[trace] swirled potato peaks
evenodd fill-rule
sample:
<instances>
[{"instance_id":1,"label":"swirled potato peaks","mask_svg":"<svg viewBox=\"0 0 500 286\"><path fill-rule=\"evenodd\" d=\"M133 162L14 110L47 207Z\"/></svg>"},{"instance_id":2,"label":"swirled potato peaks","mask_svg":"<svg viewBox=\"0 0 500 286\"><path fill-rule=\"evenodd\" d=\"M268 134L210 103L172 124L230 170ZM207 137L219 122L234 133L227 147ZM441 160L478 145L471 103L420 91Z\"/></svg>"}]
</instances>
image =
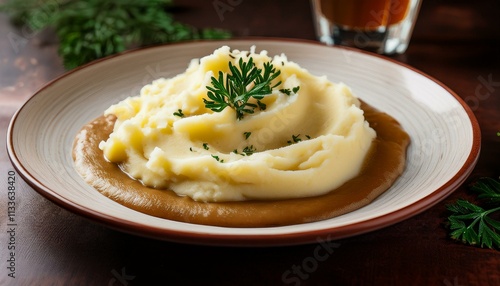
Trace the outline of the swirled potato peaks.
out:
<instances>
[{"instance_id":1,"label":"swirled potato peaks","mask_svg":"<svg viewBox=\"0 0 500 286\"><path fill-rule=\"evenodd\" d=\"M104 115L116 117L113 132L99 146L107 160L118 164L122 170L148 187L171 190L181 196L188 196L196 201L207 202L283 199L310 197L328 193L358 175L376 134L365 119L359 101L345 84L332 83L324 76L315 76L283 55L270 56L266 51L256 52L256 47L250 47L249 51L232 50L227 45L202 58L192 60L185 72L172 78L160 78L142 88L139 95L128 98L108 108Z\"/></svg>"}]
</instances>

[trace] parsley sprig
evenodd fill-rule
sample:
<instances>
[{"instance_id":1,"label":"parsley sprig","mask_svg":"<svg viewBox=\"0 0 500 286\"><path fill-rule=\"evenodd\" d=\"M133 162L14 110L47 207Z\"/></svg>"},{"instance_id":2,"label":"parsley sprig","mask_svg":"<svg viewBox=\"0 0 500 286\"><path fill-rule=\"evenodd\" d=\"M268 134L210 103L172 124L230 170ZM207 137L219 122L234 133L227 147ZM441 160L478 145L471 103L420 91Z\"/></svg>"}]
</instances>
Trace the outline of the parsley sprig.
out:
<instances>
[{"instance_id":1,"label":"parsley sprig","mask_svg":"<svg viewBox=\"0 0 500 286\"><path fill-rule=\"evenodd\" d=\"M245 114L250 114L254 113L256 108L262 110L266 110L266 105L261 100L273 91L271 90L281 84L281 80L272 86L272 81L280 75L280 71L275 68L271 62L267 62L263 64L263 69L258 68L254 63L252 56L245 62L241 57L236 67L229 61L229 68L230 72L225 75L220 70L217 77L211 77L211 86L206 87L208 90L207 95L209 99L204 98L205 107L210 109L215 112L220 112L227 107L233 108L236 112L236 119L241 120ZM254 98L254 102L249 100Z\"/></svg>"},{"instance_id":2,"label":"parsley sprig","mask_svg":"<svg viewBox=\"0 0 500 286\"><path fill-rule=\"evenodd\" d=\"M484 208L465 200L461 199L454 204L447 206L448 210L453 213L448 218L451 238L461 241L464 243L484 247L500 249L500 221L493 219L492 214L500 212L500 182L491 178L482 178L471 186L471 190L478 193L478 198L485 204Z\"/></svg>"}]
</instances>

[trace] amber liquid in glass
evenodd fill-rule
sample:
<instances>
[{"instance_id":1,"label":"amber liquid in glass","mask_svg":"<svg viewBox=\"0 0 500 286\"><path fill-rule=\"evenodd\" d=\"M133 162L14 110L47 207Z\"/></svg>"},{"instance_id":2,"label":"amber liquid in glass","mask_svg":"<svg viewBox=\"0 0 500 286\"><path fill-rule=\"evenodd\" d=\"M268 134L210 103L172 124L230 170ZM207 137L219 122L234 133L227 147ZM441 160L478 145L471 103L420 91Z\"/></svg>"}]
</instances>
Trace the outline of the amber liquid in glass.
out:
<instances>
[{"instance_id":1,"label":"amber liquid in glass","mask_svg":"<svg viewBox=\"0 0 500 286\"><path fill-rule=\"evenodd\" d=\"M409 8L410 0L321 0L320 3L321 12L327 19L336 24L353 29L369 31L400 23L407 15Z\"/></svg>"}]
</instances>

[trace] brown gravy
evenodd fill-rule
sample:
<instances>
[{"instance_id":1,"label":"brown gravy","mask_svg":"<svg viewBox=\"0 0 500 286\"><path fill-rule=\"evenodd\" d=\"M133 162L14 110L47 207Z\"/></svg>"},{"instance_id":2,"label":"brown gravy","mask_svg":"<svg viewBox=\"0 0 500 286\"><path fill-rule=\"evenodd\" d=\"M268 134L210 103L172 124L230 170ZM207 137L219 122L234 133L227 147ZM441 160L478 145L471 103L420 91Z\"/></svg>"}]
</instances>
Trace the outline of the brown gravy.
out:
<instances>
[{"instance_id":1,"label":"brown gravy","mask_svg":"<svg viewBox=\"0 0 500 286\"><path fill-rule=\"evenodd\" d=\"M306 198L270 201L251 201L212 203L197 202L187 197L182 197L169 190L161 190L149 188L125 174L116 164L107 162L98 146L100 141L107 139L114 127L114 118L101 116L82 128L75 141L73 152L76 170L80 173L87 183L104 195L129 208L157 217L191 223L230 227L259 227L280 226L318 221L338 216L365 206L390 187L403 171L406 157L406 149L410 142L410 138L395 119L364 103L361 108L365 111L365 118L377 132L377 137L373 143L370 153L365 161L363 169L359 175L338 188L325 195Z\"/></svg>"}]
</instances>

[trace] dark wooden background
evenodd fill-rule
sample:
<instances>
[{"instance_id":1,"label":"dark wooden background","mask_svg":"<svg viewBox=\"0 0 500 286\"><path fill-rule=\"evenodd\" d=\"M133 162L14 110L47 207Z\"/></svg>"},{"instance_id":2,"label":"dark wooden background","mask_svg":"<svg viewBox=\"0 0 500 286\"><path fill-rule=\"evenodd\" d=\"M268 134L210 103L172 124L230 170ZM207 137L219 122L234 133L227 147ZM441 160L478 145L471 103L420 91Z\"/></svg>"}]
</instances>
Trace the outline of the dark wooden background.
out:
<instances>
[{"instance_id":1,"label":"dark wooden background","mask_svg":"<svg viewBox=\"0 0 500 286\"><path fill-rule=\"evenodd\" d=\"M0 138L1 145L0 160L1 193L0 198L0 285L319 285L500 285L500 251L462 245L449 239L444 225L447 215L445 206L459 198L473 198L465 185L482 176L498 177L500 173L500 137L495 136L500 127L500 2L495 0L472 1L460 0L424 0L411 45L405 54L392 57L437 78L457 93L471 106L479 122L482 132L482 151L478 164L465 184L443 201L425 212L392 226L373 232L333 242L332 252L322 261L311 262L318 244L284 247L260 248L233 248L187 245L154 240L122 233L89 221L58 207L35 192L18 177L16 219L18 223L16 231L16 279L8 278L7 221L7 172L13 169L5 151L5 133L11 116L37 89L65 71L57 54L57 42L52 32L30 33L21 27L13 27L5 15L0 15ZM218 27L232 30L237 37L256 36L295 38L315 40L309 1L304 0L284 1L219 0L233 5L233 9L220 15L214 8L214 1L177 0L176 16L180 21L200 27Z\"/></svg>"}]
</instances>

